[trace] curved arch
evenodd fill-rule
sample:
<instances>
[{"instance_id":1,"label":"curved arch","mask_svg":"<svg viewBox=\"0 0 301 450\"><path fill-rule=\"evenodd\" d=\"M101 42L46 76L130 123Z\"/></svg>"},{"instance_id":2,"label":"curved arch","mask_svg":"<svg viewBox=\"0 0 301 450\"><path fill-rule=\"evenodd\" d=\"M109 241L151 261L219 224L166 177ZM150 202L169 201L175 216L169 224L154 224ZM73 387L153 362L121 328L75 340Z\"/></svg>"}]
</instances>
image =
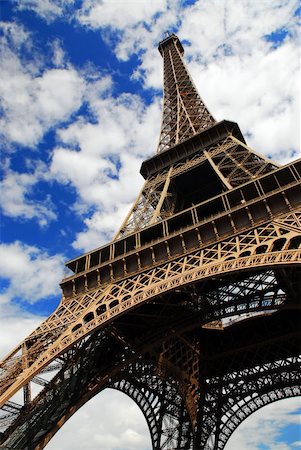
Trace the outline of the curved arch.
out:
<instances>
[{"instance_id":1,"label":"curved arch","mask_svg":"<svg viewBox=\"0 0 301 450\"><path fill-rule=\"evenodd\" d=\"M117 357L112 364L111 372L103 371L106 376L94 373L98 362L98 353L94 354L93 350L100 345L100 339L94 342L92 338L91 345L86 347L81 353L80 359L75 361L72 369L67 365L50 383L49 391L42 391L40 397L34 400L34 408L30 412L29 419L20 414L19 419L2 442L0 435L0 442L6 444L12 448L18 443L17 447L26 448L26 442L34 443L36 450L42 450L62 426L86 403L96 395L108 387L116 388L133 398L144 414L147 404L142 407L145 399L151 405L151 397L155 397L156 389L160 390L159 384L169 391L172 395L161 395L160 401L157 405L157 409L152 406L150 416L146 414L147 424L155 417L157 421L157 435L155 434L156 428L150 426L151 436L155 443L163 441L166 450L175 448L174 443L176 439L181 443L181 448L188 450L192 437L192 429L189 417L182 399L177 390L177 382L170 383L157 374L157 363L151 360L146 361L134 358L129 367L122 364ZM32 437L28 438L23 431L32 428ZM130 379L126 381L126 389L120 384L130 373ZM22 439L30 439L19 444L20 429L22 434ZM106 350L109 347L105 341L102 345ZM80 395L75 397L76 401L74 403L74 395L77 391ZM85 368L85 360L90 365ZM149 395L144 395L146 390L149 390ZM164 448L155 445L154 449ZM116 364L120 365L116 372ZM173 425L173 433L169 434ZM170 402L172 396L175 400ZM92 354L88 348L92 348ZM106 354L110 355L110 349ZM166 426L162 426L163 420Z\"/></svg>"},{"instance_id":2,"label":"curved arch","mask_svg":"<svg viewBox=\"0 0 301 450\"><path fill-rule=\"evenodd\" d=\"M297 249L301 247L301 236L299 235L295 236L294 236L289 240L288 249Z\"/></svg>"},{"instance_id":3,"label":"curved arch","mask_svg":"<svg viewBox=\"0 0 301 450\"><path fill-rule=\"evenodd\" d=\"M160 379L157 377L149 377L143 384L137 380L133 380L122 379L113 383L109 386L124 393L134 400L142 412L147 422L150 432L153 449L159 449L163 448L167 450L177 448L185 450L191 449L192 439L192 430L190 421L182 399L173 386L165 380ZM159 390L158 384L161 385Z\"/></svg>"},{"instance_id":4,"label":"curved arch","mask_svg":"<svg viewBox=\"0 0 301 450\"><path fill-rule=\"evenodd\" d=\"M296 396L300 395L301 383L300 364L301 360L300 349L300 333L299 324L300 317L295 317L294 311L289 311L271 316L266 320L259 318L255 326L248 324L238 324L236 332L230 329L227 335L232 337L225 349L231 351L226 359L223 355L220 362L224 365L222 370L218 371L218 365L214 365L211 376L204 378L204 385L200 418L198 424L199 432L197 436L198 447L219 450L223 449L229 437L243 419L257 409L272 401L292 395ZM209 349L211 354L217 341L213 341L213 346ZM221 340L226 343L227 334ZM287 323L285 317L291 317ZM240 333L245 333L244 337Z\"/></svg>"},{"instance_id":5,"label":"curved arch","mask_svg":"<svg viewBox=\"0 0 301 450\"><path fill-rule=\"evenodd\" d=\"M138 406L142 412L147 422L151 437L153 448L155 448L159 446L160 431L155 409L158 404L158 400L157 397L151 398L148 391L144 392L128 380L121 380L113 384L110 387L119 391L130 397Z\"/></svg>"},{"instance_id":6,"label":"curved arch","mask_svg":"<svg viewBox=\"0 0 301 450\"><path fill-rule=\"evenodd\" d=\"M83 349L81 358L74 363L74 371L68 380L68 375L70 370L67 365L60 377L61 387L55 379L53 385L53 392L57 393L59 389L64 394L59 405L62 409L60 412L55 404L53 407L53 413L47 413L45 418L47 423L51 420L56 420L51 426L53 431L48 431L48 440L42 445L35 448L42 449L59 428L85 403L100 391L116 382L128 377L130 384L134 379L134 384L141 382L140 387L150 389L156 391L158 379L163 383L170 384L179 392L176 384L170 383L157 375L159 367L155 361L149 360L145 361L134 359L130 365L125 367L121 364L116 373L116 365L122 356L120 353L111 361L111 371L105 370L89 378L90 374L98 368L99 354L89 353L89 346ZM299 385L300 375L295 371L300 359L288 355L284 360L275 360L269 368L269 361L264 365L265 372L259 371L256 365L246 369L246 372L241 372L239 380L247 379L248 384L238 384L232 393L231 386L234 383L231 374L226 373L225 382L229 384L226 395L226 399L234 398L233 402L228 402L222 410L225 417L227 412L231 410L235 413L237 410L232 406L235 404L240 405L240 399L245 398L246 392L259 392L263 395L267 390L276 390L280 386L286 383L287 387ZM208 436L214 434L214 429L211 425L214 418L213 409L211 409L210 416L209 430ZM170 396L162 396L172 407L171 411L174 415L174 407L179 408L179 403L170 403ZM101 357L111 355L110 350L106 350L108 346L106 341L102 343L103 348L106 353L101 353ZM91 349L99 348L101 337L94 342L91 336ZM74 394L76 390L80 391L80 396L74 403L74 399L70 400L70 393ZM266 355L274 354L275 348L268 348L268 354L265 349L262 353ZM44 396L46 410L49 406L49 397L47 392ZM295 328L290 328L292 332L296 331L297 321L293 312L291 313L294 318ZM262 380L269 379L269 385L262 384ZM39 434L43 429L38 422L37 427ZM213 383L212 388L212 393L217 392ZM176 412L176 417L179 417L178 410L180 414L180 407ZM146 355L147 346L142 352ZM39 410L33 413L38 417ZM287 345L283 343L283 348L287 349ZM181 416L181 422L187 422ZM92 364L85 368L85 363ZM64 406L64 401L71 402ZM272 375L267 379L266 373ZM150 380L154 380L154 384L150 384ZM41 404L38 398L37 406ZM163 411L171 412L165 408ZM290 334L286 339L291 339ZM142 393L137 391L137 396ZM94 356L94 362L90 360ZM276 323L276 328L278 331L278 326ZM81 370L77 370L80 365ZM253 343L252 335L250 338ZM248 344L249 340L244 344ZM278 343L274 344L278 347ZM73 389L76 385L77 389ZM83 391L80 387L84 387ZM231 421L231 414L229 418Z\"/></svg>"},{"instance_id":7,"label":"curved arch","mask_svg":"<svg viewBox=\"0 0 301 450\"><path fill-rule=\"evenodd\" d=\"M36 439L38 427L34 426L33 440L23 441L19 447L14 443L8 448L12 449L21 450L27 449L34 450L40 449L49 450L73 450L85 450L88 448L91 450L97 450L110 449L112 446L125 449L134 447L138 449L143 448L152 449L151 437L147 423L144 416L139 407L131 397L124 393L110 387L102 390L90 399L84 404L62 424L55 434L47 439L47 435L42 436L42 442ZM43 427L39 432L43 433ZM49 419L51 422L51 415Z\"/></svg>"},{"instance_id":8,"label":"curved arch","mask_svg":"<svg viewBox=\"0 0 301 450\"><path fill-rule=\"evenodd\" d=\"M111 299L113 290L118 297L124 292L124 283L128 282L132 283L133 293L131 298L119 303L97 317L96 310L99 306L99 300L90 306L89 311L85 310L85 316L91 312L95 318L85 324L82 317L75 322L53 343L39 356L31 366L23 370L20 375L7 389L1 397L0 405L2 405L23 386L28 382L45 367L61 354L92 332L111 321L116 317L142 303L182 286L202 280L211 279L221 275L230 274L239 270L241 272L256 268L276 268L288 265L301 264L301 249L294 249L271 253L255 254L227 261L220 261L202 265L199 257L187 264L186 260L175 261L175 268L169 264L165 265L164 277L158 277L154 279L153 273L151 270L149 278L145 280L145 287L141 293L141 286L136 287L136 280L140 275L128 280L108 286L103 293L103 303L107 302L105 298ZM84 325L76 329L78 322ZM127 292L130 287L126 286ZM148 273L142 276L147 277Z\"/></svg>"},{"instance_id":9,"label":"curved arch","mask_svg":"<svg viewBox=\"0 0 301 450\"><path fill-rule=\"evenodd\" d=\"M219 435L219 440L217 450L223 450L231 436L241 423L254 413L260 409L270 404L280 400L285 399L296 397L301 397L301 386L299 385L283 387L282 389L272 390L262 395L257 395L252 397L245 401L244 405L235 411L232 410L232 416L227 421L225 425L222 429Z\"/></svg>"}]
</instances>

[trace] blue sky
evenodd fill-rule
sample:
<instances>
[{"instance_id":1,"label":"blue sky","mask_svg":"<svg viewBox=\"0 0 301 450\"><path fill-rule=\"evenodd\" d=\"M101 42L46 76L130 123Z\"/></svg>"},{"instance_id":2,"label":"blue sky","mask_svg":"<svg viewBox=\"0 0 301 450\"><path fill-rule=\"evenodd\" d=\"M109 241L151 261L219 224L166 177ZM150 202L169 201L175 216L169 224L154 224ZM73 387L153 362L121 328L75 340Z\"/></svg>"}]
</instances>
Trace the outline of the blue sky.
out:
<instances>
[{"instance_id":1,"label":"blue sky","mask_svg":"<svg viewBox=\"0 0 301 450\"><path fill-rule=\"evenodd\" d=\"M300 155L299 142L300 123L298 2L293 0L229 1L131 0L1 0L0 5L0 99L1 166L2 196L1 229L1 279L0 314L1 354L5 353L54 310L60 299L59 283L64 275L64 262L109 240L119 227L142 185L139 169L142 161L155 153L160 130L162 85L162 61L156 47L166 30L177 33L184 44L187 64L202 97L217 120L228 119L238 122L251 147L283 164ZM277 435L272 423L269 430L280 450L294 449L301 439L288 408L280 406L283 433ZM124 425L137 433L105 441L92 449L142 448L147 439L143 427L134 423ZM263 443L239 443L235 439L228 449L266 449ZM297 409L297 403L292 402L291 413Z\"/></svg>"}]
</instances>

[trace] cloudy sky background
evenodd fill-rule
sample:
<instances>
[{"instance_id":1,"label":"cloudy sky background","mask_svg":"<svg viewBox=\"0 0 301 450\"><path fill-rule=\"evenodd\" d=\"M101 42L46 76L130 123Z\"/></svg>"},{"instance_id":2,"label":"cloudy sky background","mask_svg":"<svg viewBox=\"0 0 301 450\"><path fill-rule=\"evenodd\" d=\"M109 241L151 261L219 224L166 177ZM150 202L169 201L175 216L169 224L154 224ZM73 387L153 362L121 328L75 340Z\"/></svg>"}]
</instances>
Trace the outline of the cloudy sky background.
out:
<instances>
[{"instance_id":1,"label":"cloudy sky background","mask_svg":"<svg viewBox=\"0 0 301 450\"><path fill-rule=\"evenodd\" d=\"M0 113L2 192L1 236L0 351L3 356L56 307L60 299L59 282L64 275L64 262L109 240L122 222L142 184L139 169L142 161L155 153L160 129L162 98L162 60L156 46L166 30L177 33L184 45L186 62L202 97L217 120L228 119L238 122L250 147L283 164L300 156L300 96L299 87L300 65L298 20L301 14L296 0L189 0L135 0L0 0L0 99ZM150 449L150 443L146 425L139 409L122 394L107 391L95 398L70 420L48 445L49 450L89 449L110 450ZM269 406L250 417L237 431L228 443L227 450L284 450L300 448L301 438L297 426L300 400L294 399Z\"/></svg>"}]
</instances>

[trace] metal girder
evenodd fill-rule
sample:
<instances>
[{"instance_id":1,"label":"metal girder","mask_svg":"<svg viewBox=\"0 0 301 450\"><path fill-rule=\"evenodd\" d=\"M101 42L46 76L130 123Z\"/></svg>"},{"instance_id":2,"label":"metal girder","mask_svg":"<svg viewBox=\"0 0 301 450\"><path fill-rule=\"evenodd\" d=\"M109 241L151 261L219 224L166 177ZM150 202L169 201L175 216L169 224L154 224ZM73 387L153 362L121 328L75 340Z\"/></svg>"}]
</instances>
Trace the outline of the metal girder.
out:
<instances>
[{"instance_id":1,"label":"metal girder","mask_svg":"<svg viewBox=\"0 0 301 450\"><path fill-rule=\"evenodd\" d=\"M97 288L76 298L75 305L81 305L81 309L77 319L71 321L64 331L57 336L57 324L55 324L53 340L50 339L50 331L47 325L45 336L48 336L46 347L44 338L37 338L37 344L43 343L42 348L37 347L35 340L31 347L27 346L26 359L34 361L28 368L21 368L22 356L7 367L1 386L2 392L2 403L61 354L81 339L99 327L111 322L114 318L128 310L163 293L200 280L219 276L226 273L253 268L293 265L300 263L301 257L301 250L293 246L300 246L300 238L301 232L284 231L286 222L293 223L291 214L278 219L278 224L282 224L280 237L277 231L278 225L268 224L248 231L237 238L233 237L224 241L223 245L217 244L195 252L189 252L184 256L158 266L153 269L146 270L139 274L109 285L101 290ZM278 250L279 239L281 239L281 251ZM20 376L16 379L19 372Z\"/></svg>"},{"instance_id":2,"label":"metal girder","mask_svg":"<svg viewBox=\"0 0 301 450\"><path fill-rule=\"evenodd\" d=\"M256 153L249 147L230 134L226 138L218 142L214 145L201 147L192 155L173 165L168 169L160 171L155 175L147 179L132 208L119 230L116 234L115 239L120 238L143 228L157 220L161 220L173 214L176 194L172 192L173 180L180 175L209 161L217 175L228 189L235 187L252 180L256 177L270 172L277 167L277 164ZM165 193L164 197L162 197L167 178L170 182L170 192ZM163 203L158 207L161 198L165 199L165 204Z\"/></svg>"},{"instance_id":3,"label":"metal girder","mask_svg":"<svg viewBox=\"0 0 301 450\"><path fill-rule=\"evenodd\" d=\"M153 375L141 376L142 369L135 379L133 376L113 382L112 387L124 393L133 399L141 409L148 424L152 442L153 449L160 450L158 449L170 450L177 449L188 450L192 448L192 426L183 401L174 385L165 380Z\"/></svg>"},{"instance_id":4,"label":"metal girder","mask_svg":"<svg viewBox=\"0 0 301 450\"><path fill-rule=\"evenodd\" d=\"M178 46L178 38L172 34L169 38L164 40L164 45L158 44L163 58L164 70L164 97L163 114L159 144L157 152L161 152L192 136L198 132L209 127L215 123L215 120L200 97L194 84L182 59L183 53L183 49Z\"/></svg>"},{"instance_id":5,"label":"metal girder","mask_svg":"<svg viewBox=\"0 0 301 450\"><path fill-rule=\"evenodd\" d=\"M280 167L248 147L237 124L228 121L216 122L202 101L182 60L183 49L178 38L172 34L158 45L164 62L164 108L158 153L142 164L141 172L146 181L135 203L115 237L109 244L65 263L75 273L61 282L63 297L57 309L0 363L0 442L4 447L41 450L72 415L93 396L107 387L121 390L135 400L148 422L153 449L222 450L233 431L244 418L262 406L278 399L300 395L300 332L297 317L300 309L301 287L301 160ZM24 389L24 405L14 405L10 400L20 389ZM32 399L30 389L32 381L44 388ZM40 376L47 371L52 379L46 381Z\"/></svg>"}]
</instances>

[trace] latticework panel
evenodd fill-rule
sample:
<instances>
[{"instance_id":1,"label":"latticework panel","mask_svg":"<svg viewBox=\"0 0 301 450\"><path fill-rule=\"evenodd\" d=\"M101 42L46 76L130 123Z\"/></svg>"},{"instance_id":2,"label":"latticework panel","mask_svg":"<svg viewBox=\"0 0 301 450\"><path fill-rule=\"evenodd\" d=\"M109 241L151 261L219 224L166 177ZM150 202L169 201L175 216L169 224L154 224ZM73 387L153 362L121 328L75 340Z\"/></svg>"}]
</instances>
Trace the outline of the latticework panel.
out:
<instances>
[{"instance_id":1,"label":"latticework panel","mask_svg":"<svg viewBox=\"0 0 301 450\"><path fill-rule=\"evenodd\" d=\"M237 324L223 331L202 329L195 320L192 330L186 327L188 323L171 323L171 313L167 314L170 324L157 330L153 325L153 336L145 332L144 327L137 328L138 346L134 347L131 339L122 332L122 324L117 325L113 334L107 329L106 333L96 333L71 353L60 373L48 384L37 398L29 405L27 414L20 414L6 441L10 448L27 448L24 444L31 438L37 450L42 449L57 430L87 401L106 387L114 387L123 391L136 402L144 414L149 425L154 449L222 449L233 431L243 419L260 407L278 399L300 395L300 358L294 355L300 348L297 312L288 310L284 315L277 315L266 318L256 318L244 324ZM186 391L181 386L181 379L195 362L199 367L194 370L197 380L183 379L186 389L194 391L194 405L201 414L197 423L192 418ZM139 347L141 354L155 355L150 364L139 359ZM153 311L159 313L160 309L155 307Z\"/></svg>"},{"instance_id":2,"label":"latticework panel","mask_svg":"<svg viewBox=\"0 0 301 450\"><path fill-rule=\"evenodd\" d=\"M1 387L2 393L14 380L14 386L8 389L4 397L4 403L19 388L66 350L97 328L111 321L119 315L165 292L171 291L185 285L224 274L259 267L274 267L300 263L301 259L299 219L295 213L277 218L277 223L266 224L209 246L163 264L156 267L102 288L97 288L79 296L71 297L69 301L62 303L57 312L32 334L19 348L25 352L16 357L10 356L4 361ZM291 226L286 229L285 222L289 222ZM70 315L70 307L74 313ZM24 366L24 358L28 364Z\"/></svg>"},{"instance_id":3,"label":"latticework panel","mask_svg":"<svg viewBox=\"0 0 301 450\"><path fill-rule=\"evenodd\" d=\"M197 436L197 448L209 450L222 450L233 432L244 419L260 408L272 402L285 398L300 396L301 392L300 361L300 346L299 315L294 319L292 315L272 316L259 319L255 327L250 323L241 324L232 338L233 343L227 335L219 341L213 338L213 345L208 344L206 361L203 368L205 378L201 384L200 394L202 398L200 402L201 406ZM224 345L230 351L227 357L224 352ZM234 336L239 337L238 341L233 340ZM210 346L213 354L210 358Z\"/></svg>"},{"instance_id":4,"label":"latticework panel","mask_svg":"<svg viewBox=\"0 0 301 450\"><path fill-rule=\"evenodd\" d=\"M72 260L65 264L75 273L62 281L63 298L56 311L7 356L0 366L0 442L11 448L42 449L61 426L87 401L106 387L112 387L125 393L137 403L147 420L154 449L222 450L233 431L243 419L260 407L281 398L300 395L300 336L297 314L300 307L301 221L300 160L280 168L247 146L237 124L227 121L216 123L200 97L182 60L183 49L176 35L171 35L158 45L164 61L164 105L161 132L157 155L142 164L141 172L146 181L137 199L116 236L109 244ZM23 387L23 405L11 401ZM30 395L33 382L43 390L35 397ZM43 378L44 372L53 372L49 382Z\"/></svg>"},{"instance_id":5,"label":"latticework panel","mask_svg":"<svg viewBox=\"0 0 301 450\"><path fill-rule=\"evenodd\" d=\"M209 127L216 122L199 95L189 74L182 60L183 50L176 35L172 35L168 38L158 45L162 54L164 63L164 100L162 124L158 152L161 152L205 129Z\"/></svg>"},{"instance_id":6,"label":"latticework panel","mask_svg":"<svg viewBox=\"0 0 301 450\"><path fill-rule=\"evenodd\" d=\"M277 165L269 160L258 154L234 137L230 135L223 140L213 145L201 150L191 157L187 158L164 170L159 172L146 181L132 208L115 237L120 238L145 227L153 223L171 216L174 212L175 203L177 198L177 193L173 186L174 179L179 176L208 162L227 189L231 189L251 180L261 175L271 172Z\"/></svg>"},{"instance_id":7,"label":"latticework panel","mask_svg":"<svg viewBox=\"0 0 301 450\"><path fill-rule=\"evenodd\" d=\"M127 373L131 373L131 376L114 382L112 387L125 393L135 401L142 411L147 421L151 436L153 449L172 450L176 448L180 450L188 450L192 448L192 427L183 399L179 394L175 380L171 383L153 374L151 368L147 367L147 374L143 376L143 370L141 366L135 378L130 369L127 369Z\"/></svg>"}]
</instances>

